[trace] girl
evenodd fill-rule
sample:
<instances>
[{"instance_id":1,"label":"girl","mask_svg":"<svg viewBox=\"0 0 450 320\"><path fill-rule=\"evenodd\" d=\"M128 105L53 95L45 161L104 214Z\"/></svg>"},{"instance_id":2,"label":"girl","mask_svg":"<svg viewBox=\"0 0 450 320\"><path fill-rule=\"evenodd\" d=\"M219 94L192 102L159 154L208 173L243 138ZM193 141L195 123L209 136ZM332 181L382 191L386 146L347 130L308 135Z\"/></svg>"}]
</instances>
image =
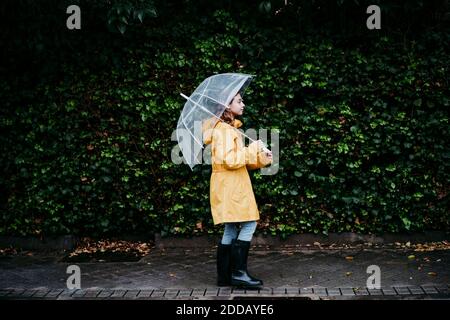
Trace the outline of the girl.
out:
<instances>
[{"instance_id":1,"label":"girl","mask_svg":"<svg viewBox=\"0 0 450 320\"><path fill-rule=\"evenodd\" d=\"M204 139L206 144L211 143L211 151L212 173L210 183L210 198L211 208L214 224L224 223L225 227L223 236L217 248L217 286L225 286L230 285L249 288L262 287L263 281L253 277L247 272L247 259L251 240L256 227L256 222L259 218L259 213L255 199L248 171L264 167L272 162L272 153L263 151L264 145L261 140L253 142L245 148L241 136L236 129L242 126L242 122L234 117L242 115L245 106L239 92L226 108L221 117L222 121L218 121L214 127Z\"/></svg>"}]
</instances>

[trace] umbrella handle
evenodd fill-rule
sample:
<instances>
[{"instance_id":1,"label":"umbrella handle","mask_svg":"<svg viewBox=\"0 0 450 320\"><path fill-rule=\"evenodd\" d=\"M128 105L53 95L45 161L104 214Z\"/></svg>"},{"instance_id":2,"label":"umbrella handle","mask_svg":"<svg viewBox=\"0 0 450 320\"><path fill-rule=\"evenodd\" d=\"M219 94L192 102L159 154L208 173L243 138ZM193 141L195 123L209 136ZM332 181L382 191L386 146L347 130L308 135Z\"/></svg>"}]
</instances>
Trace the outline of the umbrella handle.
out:
<instances>
[{"instance_id":1,"label":"umbrella handle","mask_svg":"<svg viewBox=\"0 0 450 320\"><path fill-rule=\"evenodd\" d=\"M264 152L268 153L271 152L265 145L263 142L263 146L261 150Z\"/></svg>"}]
</instances>

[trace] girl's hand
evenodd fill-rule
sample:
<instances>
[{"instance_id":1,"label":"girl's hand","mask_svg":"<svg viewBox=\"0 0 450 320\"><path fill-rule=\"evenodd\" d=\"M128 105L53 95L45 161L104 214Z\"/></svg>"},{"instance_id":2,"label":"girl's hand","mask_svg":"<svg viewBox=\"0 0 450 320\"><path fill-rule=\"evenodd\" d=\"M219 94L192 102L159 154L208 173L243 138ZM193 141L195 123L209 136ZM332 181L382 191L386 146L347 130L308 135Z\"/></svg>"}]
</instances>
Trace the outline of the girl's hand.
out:
<instances>
[{"instance_id":1,"label":"girl's hand","mask_svg":"<svg viewBox=\"0 0 450 320\"><path fill-rule=\"evenodd\" d=\"M264 152L266 156L270 159L272 159L272 151L271 151L268 149L266 147L263 141L261 140L257 140L258 146L260 151L258 152Z\"/></svg>"}]
</instances>

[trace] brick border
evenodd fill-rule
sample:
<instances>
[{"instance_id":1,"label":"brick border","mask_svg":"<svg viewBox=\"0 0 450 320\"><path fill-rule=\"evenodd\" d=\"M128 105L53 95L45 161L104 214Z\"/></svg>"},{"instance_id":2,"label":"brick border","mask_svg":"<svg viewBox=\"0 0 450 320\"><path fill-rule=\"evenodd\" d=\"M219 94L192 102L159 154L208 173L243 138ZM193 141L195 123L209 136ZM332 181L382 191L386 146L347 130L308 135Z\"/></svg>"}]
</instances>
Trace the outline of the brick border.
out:
<instances>
[{"instance_id":1,"label":"brick border","mask_svg":"<svg viewBox=\"0 0 450 320\"><path fill-rule=\"evenodd\" d=\"M228 287L194 288L139 289L114 289L92 288L71 290L65 289L60 289L42 288L32 289L10 288L0 289L0 300L10 299L29 300L41 299L50 300L54 300L81 299L85 300L96 299L118 299L123 300L138 299L147 299L151 300L166 299L210 299L259 298L290 298L295 297L316 298L333 297L337 298L341 297L348 298L365 296L367 297L384 298L404 296L418 296L423 295L429 296L438 295L450 298L450 284L446 285L399 286L376 289L343 287L328 288L324 287L309 287L305 288L295 287L284 287L274 288L266 287L256 290L250 290Z\"/></svg>"}]
</instances>

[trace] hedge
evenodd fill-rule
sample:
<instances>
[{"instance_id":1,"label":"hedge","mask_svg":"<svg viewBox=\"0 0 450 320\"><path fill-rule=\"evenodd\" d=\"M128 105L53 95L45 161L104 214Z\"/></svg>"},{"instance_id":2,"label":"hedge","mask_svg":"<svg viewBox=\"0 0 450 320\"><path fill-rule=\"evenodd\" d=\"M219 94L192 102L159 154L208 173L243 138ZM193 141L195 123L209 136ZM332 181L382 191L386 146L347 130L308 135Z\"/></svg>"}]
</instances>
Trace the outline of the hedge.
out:
<instances>
[{"instance_id":1,"label":"hedge","mask_svg":"<svg viewBox=\"0 0 450 320\"><path fill-rule=\"evenodd\" d=\"M188 166L171 163L171 152L176 143L171 137L184 103L178 92L190 93L205 78L215 73L236 72L255 74L255 79L244 95L247 107L243 119L245 128L279 130L280 170L273 176L262 175L259 171L250 174L261 215L257 232L269 234L348 232L368 233L449 230L449 87L449 30L427 30L405 37L394 32L375 31L368 36L367 30L344 35L322 30L301 33L287 12L285 17L266 16L252 7L235 12L219 5L202 14L195 14L200 9L191 2L186 10L170 18L170 6L161 8L155 3L157 15L128 25L123 34L92 18L92 29L73 36L58 50L46 47L38 54L33 50L32 69L11 66L0 87L3 103L0 142L4 149L0 155L1 179L0 235L112 235L160 232L164 235L192 235L218 233L221 227L213 225L209 205L210 166L198 165L192 172ZM11 47L9 60L18 62L28 54L13 56L18 47ZM53 63L45 64L44 53L53 58Z\"/></svg>"}]
</instances>

